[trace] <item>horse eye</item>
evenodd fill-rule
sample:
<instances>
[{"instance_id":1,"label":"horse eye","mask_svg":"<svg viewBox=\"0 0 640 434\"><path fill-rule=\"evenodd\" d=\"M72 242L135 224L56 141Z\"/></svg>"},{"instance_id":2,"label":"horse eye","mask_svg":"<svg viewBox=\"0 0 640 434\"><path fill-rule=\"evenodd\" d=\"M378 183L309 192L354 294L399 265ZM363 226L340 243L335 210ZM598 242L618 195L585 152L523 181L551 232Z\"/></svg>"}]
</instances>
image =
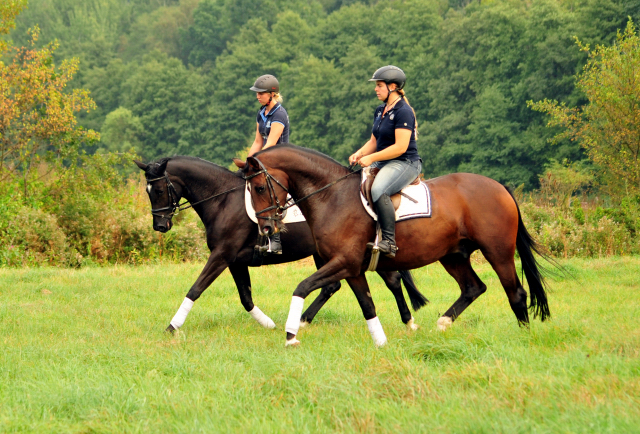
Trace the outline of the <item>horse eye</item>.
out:
<instances>
[{"instance_id":1,"label":"horse eye","mask_svg":"<svg viewBox=\"0 0 640 434\"><path fill-rule=\"evenodd\" d=\"M265 189L265 187L263 186L257 186L256 188L256 192L260 194L264 193Z\"/></svg>"}]
</instances>

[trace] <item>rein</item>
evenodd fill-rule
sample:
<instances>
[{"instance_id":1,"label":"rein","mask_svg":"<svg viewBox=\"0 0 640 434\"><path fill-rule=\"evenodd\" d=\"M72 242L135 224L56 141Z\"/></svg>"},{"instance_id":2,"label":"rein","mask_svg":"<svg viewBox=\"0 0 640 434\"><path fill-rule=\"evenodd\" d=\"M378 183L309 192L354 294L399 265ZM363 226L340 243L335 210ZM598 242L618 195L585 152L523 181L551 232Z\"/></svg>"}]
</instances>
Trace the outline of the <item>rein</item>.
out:
<instances>
[{"instance_id":1,"label":"rein","mask_svg":"<svg viewBox=\"0 0 640 434\"><path fill-rule=\"evenodd\" d=\"M171 204L170 206L154 209L151 210L151 215L163 218L171 218L180 212L193 207L199 204L236 190L244 187L244 184L214 195L194 203L190 203L189 201L181 203L177 203L176 198L178 198L177 192L172 182L170 181L168 173L165 170L164 176L152 179L148 179L147 183L163 179L165 179L167 184L167 190ZM163 212L168 210L172 211L166 215L157 213Z\"/></svg>"},{"instance_id":2,"label":"rein","mask_svg":"<svg viewBox=\"0 0 640 434\"><path fill-rule=\"evenodd\" d=\"M353 171L354 164L349 167L350 172L315 191L297 200L289 201L283 206L280 204L272 184L271 180L275 181L285 192L289 193L288 189L283 186L276 178L271 175L261 161L254 157L256 161L260 164L261 170L245 178L245 180L249 180L254 177L264 173L267 180L271 202L277 203L255 213L256 218L270 220L281 221L283 217L282 213L286 210L311 197L331 187L341 181L354 174L361 172L362 169L360 169ZM276 208L276 212L280 216L272 217L265 217L258 215L268 211L272 210Z\"/></svg>"}]
</instances>

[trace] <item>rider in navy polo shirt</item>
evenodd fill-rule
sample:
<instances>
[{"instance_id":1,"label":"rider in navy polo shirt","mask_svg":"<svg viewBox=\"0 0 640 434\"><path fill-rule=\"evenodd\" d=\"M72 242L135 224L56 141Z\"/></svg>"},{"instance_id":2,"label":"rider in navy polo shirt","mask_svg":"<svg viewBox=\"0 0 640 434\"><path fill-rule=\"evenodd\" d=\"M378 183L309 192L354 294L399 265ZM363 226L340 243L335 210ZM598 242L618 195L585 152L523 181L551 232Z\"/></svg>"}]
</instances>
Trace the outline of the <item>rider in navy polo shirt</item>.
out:
<instances>
[{"instance_id":1,"label":"rider in navy polo shirt","mask_svg":"<svg viewBox=\"0 0 640 434\"><path fill-rule=\"evenodd\" d=\"M372 201L377 214L383 238L379 244L380 251L388 257L394 257L398 249L395 242L395 211L390 197L412 182L421 173L422 161L418 154L416 143L417 123L414 111L406 99L403 90L406 80L404 72L400 68L390 65L378 69L370 80L376 82L375 91L379 100L385 102L375 109L371 138L367 143L349 158L351 164L359 163L363 167L372 166L380 169L373 183L371 190ZM374 245L369 243L369 248Z\"/></svg>"},{"instance_id":2,"label":"rider in navy polo shirt","mask_svg":"<svg viewBox=\"0 0 640 434\"><path fill-rule=\"evenodd\" d=\"M248 156L251 156L259 151L281 143L289 143L289 120L287 112L281 104L282 98L279 92L280 88L279 83L275 76L271 75L263 75L256 80L250 90L256 92L256 96L262 107L260 109L256 118L257 126L255 139L249 151ZM280 232L275 232L269 239L268 253L282 254L282 247L280 237Z\"/></svg>"},{"instance_id":3,"label":"rider in navy polo shirt","mask_svg":"<svg viewBox=\"0 0 640 434\"><path fill-rule=\"evenodd\" d=\"M279 81L272 75L263 75L256 80L254 84L250 89L255 92L258 100L262 106L259 111L256 118L257 126L255 139L248 154L250 156L259 151L270 147L280 143L289 143L289 120L287 112L281 104L282 98L279 92Z\"/></svg>"}]
</instances>

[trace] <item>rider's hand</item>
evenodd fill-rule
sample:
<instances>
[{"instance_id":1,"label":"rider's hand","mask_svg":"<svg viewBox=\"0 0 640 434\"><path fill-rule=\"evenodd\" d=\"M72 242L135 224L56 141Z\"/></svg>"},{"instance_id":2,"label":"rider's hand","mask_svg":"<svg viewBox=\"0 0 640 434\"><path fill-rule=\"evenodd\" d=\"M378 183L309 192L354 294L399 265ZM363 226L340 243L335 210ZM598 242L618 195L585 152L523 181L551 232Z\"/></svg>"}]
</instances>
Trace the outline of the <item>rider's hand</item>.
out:
<instances>
[{"instance_id":1,"label":"rider's hand","mask_svg":"<svg viewBox=\"0 0 640 434\"><path fill-rule=\"evenodd\" d=\"M359 162L359 161L362 157L362 155L360 151L357 151L349 157L349 162L352 166L353 165Z\"/></svg>"},{"instance_id":2,"label":"rider's hand","mask_svg":"<svg viewBox=\"0 0 640 434\"><path fill-rule=\"evenodd\" d=\"M375 162L371 156L363 156L365 157L361 157L358 162L360 166L365 167L367 167L373 163Z\"/></svg>"}]
</instances>

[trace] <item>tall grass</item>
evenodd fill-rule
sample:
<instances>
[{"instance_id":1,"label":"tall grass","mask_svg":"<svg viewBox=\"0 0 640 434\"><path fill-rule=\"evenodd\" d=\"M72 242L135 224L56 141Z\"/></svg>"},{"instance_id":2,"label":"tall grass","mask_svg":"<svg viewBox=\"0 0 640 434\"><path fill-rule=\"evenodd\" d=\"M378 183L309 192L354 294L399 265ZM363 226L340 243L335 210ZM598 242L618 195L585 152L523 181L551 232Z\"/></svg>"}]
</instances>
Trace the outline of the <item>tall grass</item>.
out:
<instances>
[{"instance_id":1,"label":"tall grass","mask_svg":"<svg viewBox=\"0 0 640 434\"><path fill-rule=\"evenodd\" d=\"M0 432L309 432L525 432L548 433L640 432L640 293L638 257L561 261L569 273L553 281L549 296L552 321L532 323L530 330L519 328L495 274L485 262L473 262L477 272L489 288L443 335L435 330L436 320L460 294L456 284L438 264L414 271L417 284L433 302L414 315L421 328L412 334L404 329L392 296L377 276L368 273L372 293L390 344L380 349L374 348L354 295L346 288L335 295L310 327L300 332L301 349L285 349L283 328L294 286L314 271L310 262L252 269L254 300L279 325L276 330L263 330L243 311L230 275L226 271L196 303L181 331L173 336L162 333L200 269L201 264L165 264L136 266L88 267L77 270L48 268L0 269L0 341Z\"/></svg>"}]
</instances>

